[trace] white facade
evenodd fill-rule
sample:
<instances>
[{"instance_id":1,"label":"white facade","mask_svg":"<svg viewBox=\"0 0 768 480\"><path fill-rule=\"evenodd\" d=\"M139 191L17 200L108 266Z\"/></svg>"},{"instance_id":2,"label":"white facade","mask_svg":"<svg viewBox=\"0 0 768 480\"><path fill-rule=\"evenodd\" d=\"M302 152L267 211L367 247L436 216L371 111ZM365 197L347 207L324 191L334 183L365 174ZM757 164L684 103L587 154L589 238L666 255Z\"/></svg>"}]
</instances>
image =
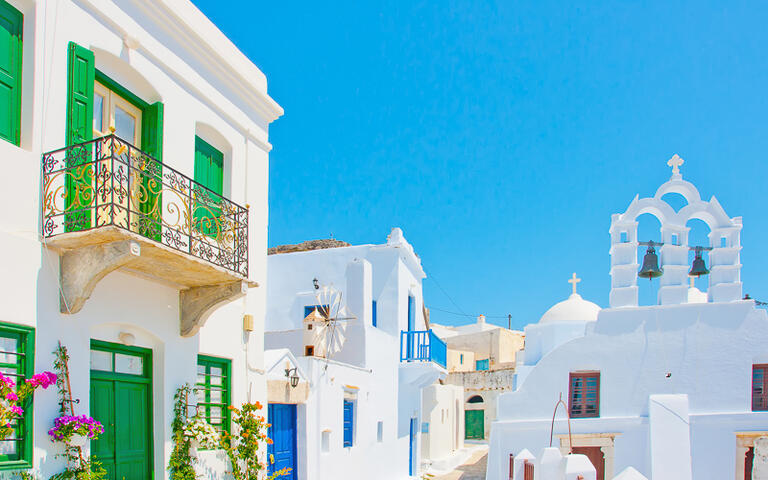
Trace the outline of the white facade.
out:
<instances>
[{"instance_id":1,"label":"white facade","mask_svg":"<svg viewBox=\"0 0 768 480\"><path fill-rule=\"evenodd\" d=\"M79 403L75 405L75 414L91 413L91 340L151 349L149 419L149 464L153 478L168 478L167 465L172 446L171 425L174 393L184 382L194 385L198 377L198 353L231 361L231 404L266 400L266 384L263 372L263 327L266 293L263 286L218 299L200 311L190 331L181 324L189 304L179 299L182 292L194 291L185 284L171 281L158 260L157 277L142 257L154 252L189 267L185 277L204 285L207 279L195 276L196 269L227 278L235 285L265 285L266 272L268 157L268 127L283 111L267 94L266 77L188 0L126 1L8 0L23 16L23 44L20 139L19 146L0 140L0 153L13 173L0 177L0 243L3 253L0 295L5 306L2 323L34 327L35 371L52 370L53 350L59 341L69 349L72 393ZM130 244L132 257L118 267L96 272L84 294L82 308L72 313L61 313L76 303L66 292L64 276L85 273L87 265L63 272L60 261L66 253L105 252L116 243L99 243L100 228L45 238L41 234L42 189L41 164L43 153L65 147L68 112L68 49L72 41L93 55L95 68L147 104L162 102L164 113L161 144L164 164L194 178L195 136L199 136L223 153L223 197L248 207L247 276L236 274L132 232L117 233ZM64 469L63 462L53 456L62 450L46 435L59 411L54 388L37 393L34 406L33 456L20 463L32 462L33 470L44 479ZM209 478L223 478L223 456L214 451L201 454L201 468ZM253 331L243 332L243 316L247 314L255 319ZM74 237L84 247L63 246ZM99 270L99 260L90 263L91 270ZM144 261L140 272L129 266ZM129 474L125 478L147 478L143 474Z\"/></svg>"},{"instance_id":2,"label":"white facade","mask_svg":"<svg viewBox=\"0 0 768 480\"><path fill-rule=\"evenodd\" d=\"M269 401L274 404L297 404L297 478L304 480L361 477L379 479L405 478L418 473L421 444L419 440L423 419L421 411L422 389L446 374L445 369L430 361L401 362L401 331L426 331L421 282L425 276L421 262L398 228L394 228L385 244L352 246L271 255L267 258L269 275L265 343L270 356L273 349L288 348L308 378L309 391L306 398L286 396L270 387ZM316 337L306 335L305 308L325 303L323 292L333 290L344 306L343 320L338 320L335 336L338 348L331 349L325 358L308 355L306 341ZM353 438L350 446L345 446L343 404L345 399L354 402ZM376 327L372 308L376 301ZM281 366L273 373L279 376Z\"/></svg>"},{"instance_id":3,"label":"white facade","mask_svg":"<svg viewBox=\"0 0 768 480\"><path fill-rule=\"evenodd\" d=\"M569 403L570 373L599 372L599 402L597 417L571 419L573 446L599 448L597 454L603 458L605 480L630 467L650 478L743 479L749 450L768 429L768 412L752 410L752 366L768 361L764 344L768 339L768 315L751 300L741 300L738 266L740 218L729 220L715 200L701 202L697 191L675 171L671 180L660 188L654 200L634 200L628 213L615 216L611 230L614 280L610 308L599 311L596 321L590 321L579 308L570 311L575 321L558 324L543 321L526 329L527 342L515 391L503 394L499 400L497 421L493 424L487 480L508 478L507 458L526 449L538 452L549 445L552 412L559 397ZM639 266L633 259L637 248L633 220L642 210L660 215L663 239L674 244L662 246L660 305L639 307L633 282ZM705 219L713 229L712 272L707 302L702 303L700 292L691 292L685 280L682 250L687 251L685 230L678 227L686 216ZM659 192L677 191L685 195L690 204L671 216L669 205L662 206ZM554 427L554 445L568 451L568 425L561 409ZM621 231L630 233L621 243ZM544 328L561 330L557 333L545 332Z\"/></svg>"}]
</instances>

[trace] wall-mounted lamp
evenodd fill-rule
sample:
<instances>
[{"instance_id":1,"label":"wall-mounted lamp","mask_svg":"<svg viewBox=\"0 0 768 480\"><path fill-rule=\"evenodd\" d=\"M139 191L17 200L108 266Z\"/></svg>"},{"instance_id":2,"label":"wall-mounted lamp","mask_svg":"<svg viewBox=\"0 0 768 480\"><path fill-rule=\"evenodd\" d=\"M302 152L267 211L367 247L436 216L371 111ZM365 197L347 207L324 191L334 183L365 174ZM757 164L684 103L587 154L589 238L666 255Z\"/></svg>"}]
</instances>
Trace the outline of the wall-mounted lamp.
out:
<instances>
[{"instance_id":1,"label":"wall-mounted lamp","mask_svg":"<svg viewBox=\"0 0 768 480\"><path fill-rule=\"evenodd\" d=\"M313 285L315 289L315 290L319 290L319 283L317 278L314 278L313 281Z\"/></svg>"},{"instance_id":2,"label":"wall-mounted lamp","mask_svg":"<svg viewBox=\"0 0 768 480\"><path fill-rule=\"evenodd\" d=\"M298 384L300 379L298 375L297 374L297 368L295 367L293 368L286 368L285 371L285 375L288 379L289 377L291 387L293 388L297 387Z\"/></svg>"}]
</instances>

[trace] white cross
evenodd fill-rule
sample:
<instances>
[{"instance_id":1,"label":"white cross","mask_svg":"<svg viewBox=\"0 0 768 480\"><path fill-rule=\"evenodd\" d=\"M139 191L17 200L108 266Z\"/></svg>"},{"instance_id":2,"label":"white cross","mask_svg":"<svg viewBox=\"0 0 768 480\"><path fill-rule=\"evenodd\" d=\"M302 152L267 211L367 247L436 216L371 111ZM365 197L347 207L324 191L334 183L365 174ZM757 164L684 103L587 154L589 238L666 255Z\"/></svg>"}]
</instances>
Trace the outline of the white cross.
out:
<instances>
[{"instance_id":1,"label":"white cross","mask_svg":"<svg viewBox=\"0 0 768 480\"><path fill-rule=\"evenodd\" d=\"M568 280L569 281L567 282L572 284L573 291L573 295L577 293L577 284L582 281L577 276L575 272L572 274L572 278Z\"/></svg>"},{"instance_id":2,"label":"white cross","mask_svg":"<svg viewBox=\"0 0 768 480\"><path fill-rule=\"evenodd\" d=\"M673 175L679 175L680 173L679 167L683 165L684 164L684 160L676 154L673 157L668 160L667 165L671 167L672 167L672 171Z\"/></svg>"}]
</instances>

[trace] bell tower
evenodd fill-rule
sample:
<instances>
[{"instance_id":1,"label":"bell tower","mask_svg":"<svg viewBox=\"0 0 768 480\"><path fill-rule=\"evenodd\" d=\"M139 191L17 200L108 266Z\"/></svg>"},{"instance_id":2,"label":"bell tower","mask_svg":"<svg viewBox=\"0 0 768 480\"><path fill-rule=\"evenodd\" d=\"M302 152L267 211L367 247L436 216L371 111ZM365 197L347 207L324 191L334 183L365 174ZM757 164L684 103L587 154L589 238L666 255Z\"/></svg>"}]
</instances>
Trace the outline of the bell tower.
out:
<instances>
[{"instance_id":1,"label":"bell tower","mask_svg":"<svg viewBox=\"0 0 768 480\"><path fill-rule=\"evenodd\" d=\"M653 214L661 223L661 246L655 245L663 274L655 280L659 282L658 304L665 305L686 303L688 299L689 250L695 246L689 244L687 222L691 219L700 219L709 226L709 257L710 267L708 295L708 302L726 302L740 300L742 296L742 285L740 279L740 233L742 226L742 217L729 218L714 196L708 201L702 201L699 192L693 184L684 180L680 168L685 161L676 154L666 164L672 168L672 175L669 181L660 186L653 197L643 198L635 196L625 213L613 215L610 229L611 245L611 289L609 303L612 308L638 306L638 271L640 267L637 253L642 239L637 238L637 217L645 213ZM687 205L677 212L661 198L668 193L678 193L686 199Z\"/></svg>"}]
</instances>

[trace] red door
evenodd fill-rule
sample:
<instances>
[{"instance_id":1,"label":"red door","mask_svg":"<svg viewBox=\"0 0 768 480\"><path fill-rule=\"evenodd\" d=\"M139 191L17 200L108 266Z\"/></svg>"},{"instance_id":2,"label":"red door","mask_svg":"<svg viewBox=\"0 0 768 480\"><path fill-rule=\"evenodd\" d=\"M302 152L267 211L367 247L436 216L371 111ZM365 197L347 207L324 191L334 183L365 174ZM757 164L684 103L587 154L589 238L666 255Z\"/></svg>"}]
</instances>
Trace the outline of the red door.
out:
<instances>
[{"instance_id":1,"label":"red door","mask_svg":"<svg viewBox=\"0 0 768 480\"><path fill-rule=\"evenodd\" d=\"M596 480L605 480L605 459L601 447L593 446L595 447L573 447L573 454L582 454L586 455L596 470Z\"/></svg>"},{"instance_id":2,"label":"red door","mask_svg":"<svg viewBox=\"0 0 768 480\"><path fill-rule=\"evenodd\" d=\"M752 470L753 466L754 448L750 446L745 455L745 474L744 479L748 480L752 478Z\"/></svg>"}]
</instances>

